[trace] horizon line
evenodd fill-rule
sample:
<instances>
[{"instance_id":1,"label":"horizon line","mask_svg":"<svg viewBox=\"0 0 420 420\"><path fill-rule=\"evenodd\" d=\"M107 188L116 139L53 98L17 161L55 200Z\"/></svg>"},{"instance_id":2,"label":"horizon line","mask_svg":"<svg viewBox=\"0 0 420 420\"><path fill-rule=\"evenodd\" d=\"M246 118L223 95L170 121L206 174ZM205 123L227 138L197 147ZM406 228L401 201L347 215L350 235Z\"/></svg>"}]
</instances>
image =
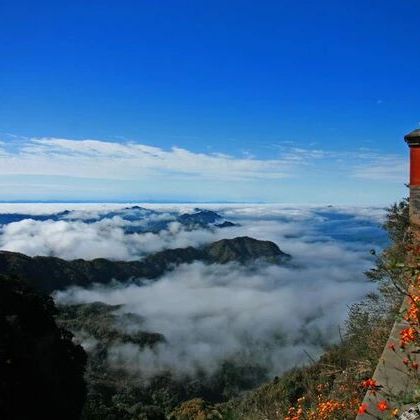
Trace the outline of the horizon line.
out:
<instances>
[{"instance_id":1,"label":"horizon line","mask_svg":"<svg viewBox=\"0 0 420 420\"><path fill-rule=\"evenodd\" d=\"M137 200L60 200L0 200L0 204L219 204L268 205L297 206L312 206L335 207L345 206L368 207L388 207L393 203L361 204L355 204L346 203L348 204L328 203L304 203L282 202L256 201L221 201L213 200L209 201L175 200L147 200L145 201Z\"/></svg>"}]
</instances>

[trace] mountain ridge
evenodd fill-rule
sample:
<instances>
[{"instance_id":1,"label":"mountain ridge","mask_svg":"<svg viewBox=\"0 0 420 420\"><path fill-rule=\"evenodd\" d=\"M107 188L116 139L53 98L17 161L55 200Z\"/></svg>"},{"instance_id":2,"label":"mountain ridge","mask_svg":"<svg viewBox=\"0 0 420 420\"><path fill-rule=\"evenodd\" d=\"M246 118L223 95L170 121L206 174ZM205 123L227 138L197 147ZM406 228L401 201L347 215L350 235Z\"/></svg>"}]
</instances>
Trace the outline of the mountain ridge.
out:
<instances>
[{"instance_id":1,"label":"mountain ridge","mask_svg":"<svg viewBox=\"0 0 420 420\"><path fill-rule=\"evenodd\" d=\"M275 243L268 241L263 241L245 236L231 239L223 239L198 248L191 247L170 249L164 250L150 255L141 260L131 261L115 261L99 258L92 260L77 259L68 261L57 257L49 256L40 256L30 257L23 254L6 251L0 251L0 273L21 279L42 292L48 293L71 286L80 286L85 287L95 283L107 284L114 279L118 281L127 281L131 279L155 279L180 264L200 261L209 264L225 264L231 262L236 262L244 264L257 260L282 264L290 260L291 256L283 252Z\"/></svg>"},{"instance_id":2,"label":"mountain ridge","mask_svg":"<svg viewBox=\"0 0 420 420\"><path fill-rule=\"evenodd\" d=\"M93 224L105 220L111 220L116 217L127 223L121 227L126 234L131 234L151 232L156 233L168 229L171 223L176 222L182 225L186 230L224 228L237 226L239 225L227 220L221 215L211 210L196 208L191 213L178 213L171 211L167 212L159 211L138 206L133 206L108 211L90 212L85 213L75 210L66 210L55 213L37 214L13 213L0 213L0 227L13 223L17 223L27 220L42 222L50 221L81 222L89 224ZM147 219L153 217L160 216L155 220Z\"/></svg>"}]
</instances>

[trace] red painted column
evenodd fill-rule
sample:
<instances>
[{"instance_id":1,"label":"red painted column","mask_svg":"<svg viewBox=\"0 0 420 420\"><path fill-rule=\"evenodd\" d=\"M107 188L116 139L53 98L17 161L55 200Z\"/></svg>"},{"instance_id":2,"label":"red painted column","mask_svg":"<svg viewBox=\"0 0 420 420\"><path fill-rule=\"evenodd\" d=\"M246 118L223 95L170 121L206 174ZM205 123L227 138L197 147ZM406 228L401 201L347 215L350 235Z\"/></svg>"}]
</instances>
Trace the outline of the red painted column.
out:
<instances>
[{"instance_id":1,"label":"red painted column","mask_svg":"<svg viewBox=\"0 0 420 420\"><path fill-rule=\"evenodd\" d=\"M410 148L410 219L411 226L416 238L420 241L420 129L417 129L406 135L405 140Z\"/></svg>"},{"instance_id":2,"label":"red painted column","mask_svg":"<svg viewBox=\"0 0 420 420\"><path fill-rule=\"evenodd\" d=\"M410 147L410 186L420 186L420 147Z\"/></svg>"}]
</instances>

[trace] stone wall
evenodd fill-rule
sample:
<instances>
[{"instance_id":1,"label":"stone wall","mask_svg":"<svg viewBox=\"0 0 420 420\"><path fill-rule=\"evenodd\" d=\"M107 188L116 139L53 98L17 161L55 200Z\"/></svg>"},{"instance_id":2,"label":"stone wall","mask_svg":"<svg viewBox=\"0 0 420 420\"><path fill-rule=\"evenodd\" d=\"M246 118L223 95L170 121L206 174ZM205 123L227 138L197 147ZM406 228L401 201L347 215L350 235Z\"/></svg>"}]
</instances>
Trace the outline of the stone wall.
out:
<instances>
[{"instance_id":1,"label":"stone wall","mask_svg":"<svg viewBox=\"0 0 420 420\"><path fill-rule=\"evenodd\" d=\"M410 186L410 221L412 225L413 229L417 230L417 234L418 233L420 232L420 186Z\"/></svg>"}]
</instances>

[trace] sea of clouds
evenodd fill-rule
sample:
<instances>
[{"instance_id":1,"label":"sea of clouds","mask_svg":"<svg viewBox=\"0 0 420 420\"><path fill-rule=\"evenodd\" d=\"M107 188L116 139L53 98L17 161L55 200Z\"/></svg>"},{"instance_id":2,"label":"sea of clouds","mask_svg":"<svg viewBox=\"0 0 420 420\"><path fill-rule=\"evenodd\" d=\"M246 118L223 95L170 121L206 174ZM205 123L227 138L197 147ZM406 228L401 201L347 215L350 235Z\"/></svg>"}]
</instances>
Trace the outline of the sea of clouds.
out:
<instances>
[{"instance_id":1,"label":"sea of clouds","mask_svg":"<svg viewBox=\"0 0 420 420\"><path fill-rule=\"evenodd\" d=\"M111 362L147 377L170 370L178 376L189 375L204 371L210 375L216 371L225 359L247 364L256 362L274 376L297 364L305 363L321 354L323 346L339 339L339 328L343 325L349 306L375 290L375 285L367 281L363 273L375 263L369 250L379 251L388 241L380 226L385 214L384 208L316 207L300 207L273 205L204 205L238 225L230 228L188 230L176 222L169 223L166 229L156 233L147 232L126 235L123 228L128 222L117 216L86 223L83 218L124 207L121 205L22 205L0 205L0 213L42 214L70 209L85 214L78 220L40 221L28 219L2 226L0 232L0 248L32 255L53 255L69 259L102 257L131 260L161 249L200 245L220 239L246 235L257 239L273 241L285 252L293 256L292 263L287 266L259 264L245 267L234 263L224 265L184 264L155 281L141 286L133 284L95 285L88 289L74 288L55 294L55 300L61 304L100 302L123 305L119 313L137 313L144 320L141 325L125 324L120 327L129 330L138 329L162 333L167 340L153 349L141 349L131 344L117 344L108 351ZM161 216L193 211L194 205L169 205L143 205L157 211Z\"/></svg>"}]
</instances>

